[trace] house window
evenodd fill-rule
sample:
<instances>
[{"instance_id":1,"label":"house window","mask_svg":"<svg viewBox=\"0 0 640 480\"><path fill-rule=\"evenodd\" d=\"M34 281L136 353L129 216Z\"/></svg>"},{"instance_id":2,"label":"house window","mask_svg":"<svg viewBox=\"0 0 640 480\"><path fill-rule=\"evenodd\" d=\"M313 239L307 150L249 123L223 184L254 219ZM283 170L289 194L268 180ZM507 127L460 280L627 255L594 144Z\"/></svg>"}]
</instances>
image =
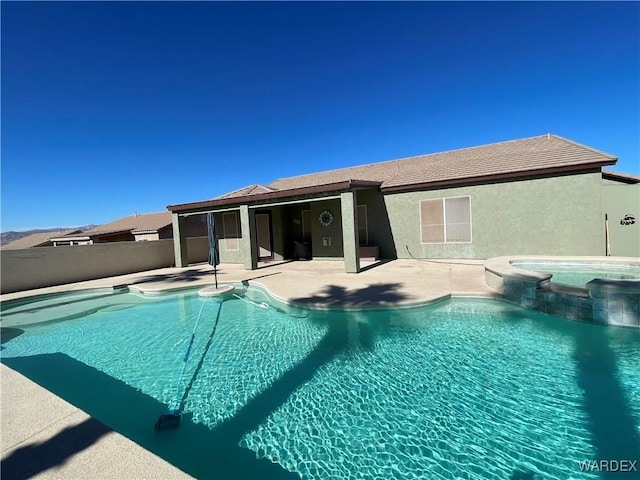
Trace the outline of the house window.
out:
<instances>
[{"instance_id":1,"label":"house window","mask_svg":"<svg viewBox=\"0 0 640 480\"><path fill-rule=\"evenodd\" d=\"M367 205L357 205L357 221L358 225L359 241L360 245L368 245L368 233L367 210Z\"/></svg>"},{"instance_id":2,"label":"house window","mask_svg":"<svg viewBox=\"0 0 640 480\"><path fill-rule=\"evenodd\" d=\"M421 243L470 243L472 238L471 233L471 212L470 197L466 196L464 197L456 197L427 200L420 201L421 237Z\"/></svg>"},{"instance_id":3,"label":"house window","mask_svg":"<svg viewBox=\"0 0 640 480\"><path fill-rule=\"evenodd\" d=\"M239 232L238 225L237 216L235 212L229 213L223 213L223 230L225 250L228 251L235 251L239 250Z\"/></svg>"}]
</instances>

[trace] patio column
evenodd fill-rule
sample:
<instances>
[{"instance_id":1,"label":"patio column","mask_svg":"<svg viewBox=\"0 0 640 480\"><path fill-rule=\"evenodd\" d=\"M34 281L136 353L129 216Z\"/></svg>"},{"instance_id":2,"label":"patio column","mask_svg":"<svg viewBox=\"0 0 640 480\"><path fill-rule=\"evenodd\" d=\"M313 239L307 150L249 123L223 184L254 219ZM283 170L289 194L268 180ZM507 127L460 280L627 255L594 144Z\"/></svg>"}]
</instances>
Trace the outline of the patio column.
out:
<instances>
[{"instance_id":1,"label":"patio column","mask_svg":"<svg viewBox=\"0 0 640 480\"><path fill-rule=\"evenodd\" d=\"M253 270L257 269L258 261L257 241L255 223L255 210L250 210L247 205L240 205L240 219L242 236L240 240L240 248L243 256L245 269L248 270Z\"/></svg>"},{"instance_id":2,"label":"patio column","mask_svg":"<svg viewBox=\"0 0 640 480\"><path fill-rule=\"evenodd\" d=\"M345 268L347 273L358 273L360 270L359 247L359 235L357 223L357 212L355 191L341 193L341 211L342 223L343 245Z\"/></svg>"},{"instance_id":3,"label":"patio column","mask_svg":"<svg viewBox=\"0 0 640 480\"><path fill-rule=\"evenodd\" d=\"M186 225L186 218L178 214L172 213L172 220L174 249L175 267L184 267L188 266L187 232Z\"/></svg>"}]
</instances>

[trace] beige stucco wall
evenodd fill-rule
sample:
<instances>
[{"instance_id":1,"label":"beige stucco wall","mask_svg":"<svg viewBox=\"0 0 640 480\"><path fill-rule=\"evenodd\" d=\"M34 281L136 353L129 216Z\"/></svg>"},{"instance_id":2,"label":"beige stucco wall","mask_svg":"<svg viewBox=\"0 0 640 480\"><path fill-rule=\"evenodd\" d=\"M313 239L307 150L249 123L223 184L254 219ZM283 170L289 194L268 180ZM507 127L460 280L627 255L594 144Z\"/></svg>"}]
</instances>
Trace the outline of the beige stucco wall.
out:
<instances>
[{"instance_id":1,"label":"beige stucco wall","mask_svg":"<svg viewBox=\"0 0 640 480\"><path fill-rule=\"evenodd\" d=\"M601 217L601 173L585 174L424 191L385 195L385 202L397 257L408 258L411 254L419 258L472 258L481 259L504 255L540 254L545 255L604 255L604 223ZM456 244L421 244L420 239L420 215L419 204L421 200L459 196L471 196L472 242Z\"/></svg>"},{"instance_id":2,"label":"beige stucco wall","mask_svg":"<svg viewBox=\"0 0 640 480\"><path fill-rule=\"evenodd\" d=\"M16 250L4 250L0 252L1 260L0 264L1 270L0 284L2 293L7 293L68 283L165 267L174 265L173 239L145 242L118 242L89 245L54 247L45 247ZM189 259L190 263L207 261L208 246L206 237L188 238Z\"/></svg>"}]
</instances>

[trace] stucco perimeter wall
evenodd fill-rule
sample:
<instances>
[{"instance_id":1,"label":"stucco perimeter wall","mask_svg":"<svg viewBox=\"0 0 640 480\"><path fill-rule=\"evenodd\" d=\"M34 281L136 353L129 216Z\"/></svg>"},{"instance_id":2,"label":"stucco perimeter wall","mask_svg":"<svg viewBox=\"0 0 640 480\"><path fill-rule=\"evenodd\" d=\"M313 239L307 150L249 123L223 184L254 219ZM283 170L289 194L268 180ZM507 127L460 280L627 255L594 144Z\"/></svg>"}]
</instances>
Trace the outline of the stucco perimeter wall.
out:
<instances>
[{"instance_id":1,"label":"stucco perimeter wall","mask_svg":"<svg viewBox=\"0 0 640 480\"><path fill-rule=\"evenodd\" d=\"M18 250L5 250L1 251L1 275L0 279L1 293L7 293L57 285L172 266L174 262L173 239L145 242L121 242L67 247L43 247ZM188 238L189 262L194 263L206 261L208 257L207 237Z\"/></svg>"},{"instance_id":2,"label":"stucco perimeter wall","mask_svg":"<svg viewBox=\"0 0 640 480\"><path fill-rule=\"evenodd\" d=\"M604 220L601 216L601 196L602 186L600 173L584 174L471 186L385 195L385 202L398 258L408 258L412 255L418 258L465 258L482 259L506 255L565 255L584 256L604 254ZM472 242L456 244L422 244L420 237L420 200L460 196L471 196Z\"/></svg>"}]
</instances>

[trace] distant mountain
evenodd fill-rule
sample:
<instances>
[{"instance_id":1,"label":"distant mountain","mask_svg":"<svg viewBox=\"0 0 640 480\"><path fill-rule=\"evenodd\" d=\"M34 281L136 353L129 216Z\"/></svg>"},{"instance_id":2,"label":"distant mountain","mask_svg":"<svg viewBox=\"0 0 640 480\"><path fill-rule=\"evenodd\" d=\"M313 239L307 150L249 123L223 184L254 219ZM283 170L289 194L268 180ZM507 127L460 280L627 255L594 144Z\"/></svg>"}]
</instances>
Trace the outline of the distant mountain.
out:
<instances>
[{"instance_id":1,"label":"distant mountain","mask_svg":"<svg viewBox=\"0 0 640 480\"><path fill-rule=\"evenodd\" d=\"M0 243L5 244L36 233L57 232L72 230L85 230L97 227L98 225L85 225L87 226L75 227L60 227L45 229L35 229L23 231L9 231L0 233Z\"/></svg>"}]
</instances>

